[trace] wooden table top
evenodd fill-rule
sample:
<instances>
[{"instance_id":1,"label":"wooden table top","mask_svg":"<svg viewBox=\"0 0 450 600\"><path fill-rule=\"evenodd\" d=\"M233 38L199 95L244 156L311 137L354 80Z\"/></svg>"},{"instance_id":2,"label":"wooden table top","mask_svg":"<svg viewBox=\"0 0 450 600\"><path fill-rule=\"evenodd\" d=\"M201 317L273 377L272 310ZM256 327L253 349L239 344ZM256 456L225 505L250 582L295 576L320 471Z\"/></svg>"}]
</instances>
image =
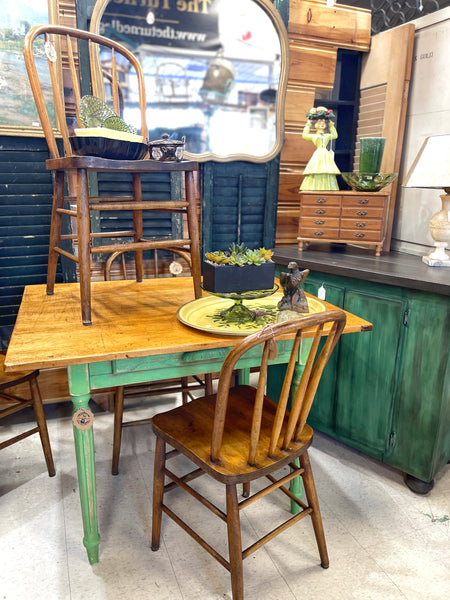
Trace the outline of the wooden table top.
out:
<instances>
[{"instance_id":1,"label":"wooden table top","mask_svg":"<svg viewBox=\"0 0 450 600\"><path fill-rule=\"evenodd\" d=\"M34 285L26 287L5 360L5 371L48 368L98 362L110 360L202 350L234 346L242 337L203 332L182 324L176 317L177 309L194 299L193 285L190 277L171 278L147 279L140 283L128 280L101 282L92 282L92 326L84 326L81 321L79 287L77 283L56 285L53 296L46 296L46 285ZM372 324L347 312L347 324L344 333L372 330ZM323 302L330 309L336 308L331 304Z\"/></svg>"}]
</instances>

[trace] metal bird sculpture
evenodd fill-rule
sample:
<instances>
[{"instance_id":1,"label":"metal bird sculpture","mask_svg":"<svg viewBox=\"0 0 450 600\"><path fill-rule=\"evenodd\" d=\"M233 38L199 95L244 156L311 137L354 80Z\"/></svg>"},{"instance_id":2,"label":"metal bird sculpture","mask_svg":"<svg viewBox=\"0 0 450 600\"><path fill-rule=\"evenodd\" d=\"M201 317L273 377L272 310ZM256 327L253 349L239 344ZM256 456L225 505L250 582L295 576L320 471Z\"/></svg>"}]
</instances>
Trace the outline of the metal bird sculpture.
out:
<instances>
[{"instance_id":1,"label":"metal bird sculpture","mask_svg":"<svg viewBox=\"0 0 450 600\"><path fill-rule=\"evenodd\" d=\"M288 265L289 273L282 272L280 275L280 281L284 294L278 305L278 309L281 311L286 310L294 311L300 313L305 313L309 312L307 299L301 286L304 281L310 272L311 271L307 269L300 271L296 262L290 262Z\"/></svg>"}]
</instances>

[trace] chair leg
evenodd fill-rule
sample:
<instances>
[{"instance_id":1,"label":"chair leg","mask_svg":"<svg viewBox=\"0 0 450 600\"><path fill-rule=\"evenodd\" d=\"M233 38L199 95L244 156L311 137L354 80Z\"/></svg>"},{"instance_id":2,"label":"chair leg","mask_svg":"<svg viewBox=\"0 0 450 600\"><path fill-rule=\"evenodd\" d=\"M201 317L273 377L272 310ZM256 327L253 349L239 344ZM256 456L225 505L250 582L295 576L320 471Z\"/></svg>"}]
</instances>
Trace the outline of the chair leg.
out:
<instances>
[{"instance_id":1,"label":"chair leg","mask_svg":"<svg viewBox=\"0 0 450 600\"><path fill-rule=\"evenodd\" d=\"M114 421L113 444L112 471L113 476L118 474L118 469L121 445L122 433L123 408L124 402L124 386L120 386L116 388L114 404Z\"/></svg>"},{"instance_id":2,"label":"chair leg","mask_svg":"<svg viewBox=\"0 0 450 600\"><path fill-rule=\"evenodd\" d=\"M143 214L142 210L133 210L134 241L137 242L141 241L143 237ZM134 254L135 254L136 282L142 282L144 274L143 263L143 250L135 250ZM135 201L142 201L142 193L141 178L140 174L136 173L133 176L133 197Z\"/></svg>"},{"instance_id":3,"label":"chair leg","mask_svg":"<svg viewBox=\"0 0 450 600\"><path fill-rule=\"evenodd\" d=\"M195 195L195 187L194 174L191 170L185 173L186 199L188 203L187 214L188 212L188 229L191 242L190 253L191 251L191 272L194 283L194 290L195 298L199 298L202 296L202 292L200 284L201 278L201 272L199 236L198 223L195 204L196 200Z\"/></svg>"},{"instance_id":4,"label":"chair leg","mask_svg":"<svg viewBox=\"0 0 450 600\"><path fill-rule=\"evenodd\" d=\"M212 375L213 374L209 373L205 375L205 395L211 395L213 392L213 380Z\"/></svg>"},{"instance_id":5,"label":"chair leg","mask_svg":"<svg viewBox=\"0 0 450 600\"><path fill-rule=\"evenodd\" d=\"M33 406L41 440L41 442L49 476L52 477L55 475L55 470L46 421L41 396L36 376L32 376L29 382L31 395L33 402Z\"/></svg>"},{"instance_id":6,"label":"chair leg","mask_svg":"<svg viewBox=\"0 0 450 600\"><path fill-rule=\"evenodd\" d=\"M78 258L81 306L83 325L91 325L91 299L90 276L90 219L89 200L88 175L86 169L80 169L78 172L77 187L77 223L78 245Z\"/></svg>"},{"instance_id":7,"label":"chair leg","mask_svg":"<svg viewBox=\"0 0 450 600\"><path fill-rule=\"evenodd\" d=\"M315 535L321 560L321 565L324 569L329 567L329 559L326 544L322 520L320 511L318 498L316 490L312 471L308 454L306 451L300 458L300 464L304 470L303 479L303 483L309 506L313 508L311 515Z\"/></svg>"},{"instance_id":8,"label":"chair leg","mask_svg":"<svg viewBox=\"0 0 450 600\"><path fill-rule=\"evenodd\" d=\"M236 484L228 484L226 488L227 524L229 553L232 589L232 600L244 600L243 572L243 564L241 534L238 502L237 489Z\"/></svg>"},{"instance_id":9,"label":"chair leg","mask_svg":"<svg viewBox=\"0 0 450 600\"><path fill-rule=\"evenodd\" d=\"M152 528L152 538L151 549L156 552L160 546L162 511L163 496L164 492L164 478L165 456L166 444L161 438L157 437L156 438L154 470L153 493L153 505Z\"/></svg>"},{"instance_id":10,"label":"chair leg","mask_svg":"<svg viewBox=\"0 0 450 600\"><path fill-rule=\"evenodd\" d=\"M183 377L181 378L182 396L182 405L186 404L189 400L188 381L188 377Z\"/></svg>"},{"instance_id":11,"label":"chair leg","mask_svg":"<svg viewBox=\"0 0 450 600\"><path fill-rule=\"evenodd\" d=\"M62 216L58 211L58 209L63 208L64 196L64 172L58 170L55 175L51 221L51 225L49 245L49 250L47 276L47 295L53 295L57 269L58 255L55 248L60 246L62 220Z\"/></svg>"}]
</instances>

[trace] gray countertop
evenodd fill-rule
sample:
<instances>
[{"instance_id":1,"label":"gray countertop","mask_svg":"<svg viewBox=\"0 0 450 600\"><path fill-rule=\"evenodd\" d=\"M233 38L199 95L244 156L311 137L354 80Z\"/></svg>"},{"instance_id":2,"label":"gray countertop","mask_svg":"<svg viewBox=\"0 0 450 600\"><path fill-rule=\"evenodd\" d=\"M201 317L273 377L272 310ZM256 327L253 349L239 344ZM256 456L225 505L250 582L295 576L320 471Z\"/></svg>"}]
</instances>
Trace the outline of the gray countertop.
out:
<instances>
[{"instance_id":1,"label":"gray countertop","mask_svg":"<svg viewBox=\"0 0 450 600\"><path fill-rule=\"evenodd\" d=\"M450 268L444 267L430 267L422 262L421 256L406 254L394 251L376 258L374 250L339 244L315 244L311 243L307 249L300 252L297 245L275 248L273 259L277 264L286 265L291 261L295 261L301 269L308 268L312 271L350 277L363 280L430 292L445 295L450 295Z\"/></svg>"}]
</instances>

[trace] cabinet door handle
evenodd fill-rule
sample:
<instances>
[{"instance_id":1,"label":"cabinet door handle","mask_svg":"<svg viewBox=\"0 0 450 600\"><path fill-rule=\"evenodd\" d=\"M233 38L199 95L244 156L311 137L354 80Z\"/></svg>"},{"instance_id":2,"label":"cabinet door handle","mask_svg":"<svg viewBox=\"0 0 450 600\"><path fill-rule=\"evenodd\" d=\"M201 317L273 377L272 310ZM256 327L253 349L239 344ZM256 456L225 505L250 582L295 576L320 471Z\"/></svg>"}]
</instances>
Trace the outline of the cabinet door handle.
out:
<instances>
[{"instance_id":1,"label":"cabinet door handle","mask_svg":"<svg viewBox=\"0 0 450 600\"><path fill-rule=\"evenodd\" d=\"M326 203L327 201L327 199L325 198L316 198L316 202L319 203Z\"/></svg>"},{"instance_id":2,"label":"cabinet door handle","mask_svg":"<svg viewBox=\"0 0 450 600\"><path fill-rule=\"evenodd\" d=\"M326 213L326 209L317 209L315 210L316 214L324 214Z\"/></svg>"},{"instance_id":3,"label":"cabinet door handle","mask_svg":"<svg viewBox=\"0 0 450 600\"><path fill-rule=\"evenodd\" d=\"M316 224L324 224L325 222L325 220L323 219L317 219L313 222Z\"/></svg>"},{"instance_id":4,"label":"cabinet door handle","mask_svg":"<svg viewBox=\"0 0 450 600\"><path fill-rule=\"evenodd\" d=\"M369 199L365 198L366 199L358 199L358 203L361 204L367 204L369 203Z\"/></svg>"},{"instance_id":5,"label":"cabinet door handle","mask_svg":"<svg viewBox=\"0 0 450 600\"><path fill-rule=\"evenodd\" d=\"M357 222L354 224L358 227L365 227L366 225L366 223L364 222Z\"/></svg>"},{"instance_id":6,"label":"cabinet door handle","mask_svg":"<svg viewBox=\"0 0 450 600\"><path fill-rule=\"evenodd\" d=\"M357 237L361 237L359 238L365 237L365 233L359 232L355 232L354 236Z\"/></svg>"},{"instance_id":7,"label":"cabinet door handle","mask_svg":"<svg viewBox=\"0 0 450 600\"><path fill-rule=\"evenodd\" d=\"M367 211L358 211L360 210L356 211L356 214L359 216L363 216L367 215Z\"/></svg>"},{"instance_id":8,"label":"cabinet door handle","mask_svg":"<svg viewBox=\"0 0 450 600\"><path fill-rule=\"evenodd\" d=\"M319 236L321 236L325 233L322 231L316 231L315 230L314 235Z\"/></svg>"}]
</instances>

